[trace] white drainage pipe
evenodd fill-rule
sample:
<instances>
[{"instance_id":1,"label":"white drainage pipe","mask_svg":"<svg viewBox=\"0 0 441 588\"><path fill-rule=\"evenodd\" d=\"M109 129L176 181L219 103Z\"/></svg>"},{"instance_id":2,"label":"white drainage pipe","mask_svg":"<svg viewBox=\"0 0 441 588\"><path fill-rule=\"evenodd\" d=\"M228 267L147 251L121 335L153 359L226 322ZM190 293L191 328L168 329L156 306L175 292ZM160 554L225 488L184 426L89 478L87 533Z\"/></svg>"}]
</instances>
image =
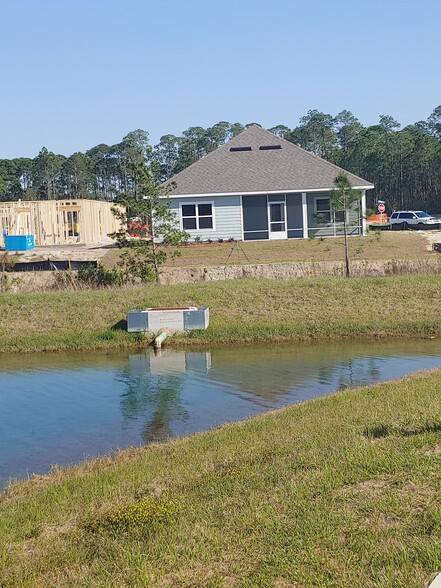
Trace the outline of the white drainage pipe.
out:
<instances>
[{"instance_id":1,"label":"white drainage pipe","mask_svg":"<svg viewBox=\"0 0 441 588\"><path fill-rule=\"evenodd\" d=\"M164 341L165 341L168 336L171 336L171 333L169 329L161 329L158 333L158 334L154 340L154 348L159 349L161 348Z\"/></svg>"}]
</instances>

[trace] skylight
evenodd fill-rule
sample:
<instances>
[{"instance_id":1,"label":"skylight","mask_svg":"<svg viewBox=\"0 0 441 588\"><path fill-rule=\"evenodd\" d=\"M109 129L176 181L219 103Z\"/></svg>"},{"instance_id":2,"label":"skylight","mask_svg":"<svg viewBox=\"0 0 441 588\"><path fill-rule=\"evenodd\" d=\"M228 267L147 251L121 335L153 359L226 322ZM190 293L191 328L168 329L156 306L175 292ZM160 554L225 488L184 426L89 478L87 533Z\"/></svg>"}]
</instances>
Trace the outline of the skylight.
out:
<instances>
[{"instance_id":1,"label":"skylight","mask_svg":"<svg viewBox=\"0 0 441 588\"><path fill-rule=\"evenodd\" d=\"M259 150L271 150L282 149L282 146L279 144L275 144L277 145L263 145L259 147Z\"/></svg>"}]
</instances>

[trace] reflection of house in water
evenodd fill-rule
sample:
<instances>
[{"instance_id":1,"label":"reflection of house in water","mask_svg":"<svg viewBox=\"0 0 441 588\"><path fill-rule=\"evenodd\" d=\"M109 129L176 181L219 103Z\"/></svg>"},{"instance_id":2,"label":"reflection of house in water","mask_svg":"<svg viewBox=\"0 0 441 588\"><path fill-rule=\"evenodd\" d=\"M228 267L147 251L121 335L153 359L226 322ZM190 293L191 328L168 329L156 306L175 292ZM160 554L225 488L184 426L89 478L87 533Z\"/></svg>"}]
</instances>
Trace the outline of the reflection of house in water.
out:
<instances>
[{"instance_id":1,"label":"reflection of house in water","mask_svg":"<svg viewBox=\"0 0 441 588\"><path fill-rule=\"evenodd\" d=\"M304 343L236 348L221 348L203 352L167 349L155 355L151 349L142 354L128 356L128 364L118 373L125 384L125 391L121 396L121 410L125 422L138 419L144 424L142 435L145 442L163 440L178 434L184 434L211 425L248 416L269 408L310 399L341 388L371 384L379 379L386 356L396 357L400 342L395 341L389 345L382 343L382 355L378 355L378 345L364 342L347 344L335 342L330 345ZM408 344L403 344L403 353L409 349Z\"/></svg>"},{"instance_id":2,"label":"reflection of house in water","mask_svg":"<svg viewBox=\"0 0 441 588\"><path fill-rule=\"evenodd\" d=\"M206 383L207 387L211 381L226 384L239 391L245 392L269 401L275 400L313 376L317 375L318 370L328 365L316 351L310 354L301 347L280 346L275 347L241 348L223 348L201 352L167 349L155 353L151 351L141 355L129 355L129 369L132 378L140 378L148 376L177 377L189 372L200 372L208 374Z\"/></svg>"},{"instance_id":3,"label":"reflection of house in water","mask_svg":"<svg viewBox=\"0 0 441 588\"><path fill-rule=\"evenodd\" d=\"M127 390L121 399L121 408L124 419L128 420L142 417L147 419L143 430L142 437L145 443L164 440L173 436L172 423L178 421L186 421L188 417L187 412L183 405L183 394L184 382L187 371L196 371L207 372L211 364L211 352L197 352L165 350L156 353L150 352L140 355L130 355L128 367L121 373L127 384Z\"/></svg>"},{"instance_id":4,"label":"reflection of house in water","mask_svg":"<svg viewBox=\"0 0 441 588\"><path fill-rule=\"evenodd\" d=\"M322 385L328 386L330 380L334 381L335 389L366 384L376 380L376 361L367 354L365 343L350 345L336 343L332 345L299 344L293 345L276 345L239 348L220 348L202 352L166 349L157 354L152 351L141 355L132 355L128 358L132 377L158 376L164 378L181 377L184 384L185 374L200 373L204 374L207 397L212 394L211 381L214 389L219 384L236 393L244 393L253 397L260 403L276 404L289 394L291 401L295 401L298 393L299 399L304 399L305 387L313 386L307 396L314 397Z\"/></svg>"}]
</instances>

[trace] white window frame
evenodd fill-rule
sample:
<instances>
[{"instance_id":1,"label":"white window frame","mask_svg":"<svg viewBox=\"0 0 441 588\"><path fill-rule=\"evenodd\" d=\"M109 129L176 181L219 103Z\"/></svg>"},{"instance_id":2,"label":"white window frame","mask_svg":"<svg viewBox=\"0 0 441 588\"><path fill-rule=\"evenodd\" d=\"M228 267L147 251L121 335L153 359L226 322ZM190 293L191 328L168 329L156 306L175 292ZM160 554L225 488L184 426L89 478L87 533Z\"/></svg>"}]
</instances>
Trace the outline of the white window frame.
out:
<instances>
[{"instance_id":1,"label":"white window frame","mask_svg":"<svg viewBox=\"0 0 441 588\"><path fill-rule=\"evenodd\" d=\"M348 218L348 211L335 211L332 207L330 198L325 196L314 196L314 213L317 215L325 213L329 213L330 217L330 220L325 222L329 224L342 223L345 221L336 221L335 216L337 212L342 212L345 216L347 222ZM317 210L317 200L328 200L329 204L329 208L326 210Z\"/></svg>"},{"instance_id":2,"label":"white window frame","mask_svg":"<svg viewBox=\"0 0 441 588\"><path fill-rule=\"evenodd\" d=\"M332 223L332 214L330 198L325 196L315 196L314 199L314 214L317 215L323 214L325 213L329 213L329 220L326 220L327 223ZM317 201L320 200L328 200L329 206L330 207L326 210L318 210L317 207Z\"/></svg>"},{"instance_id":3,"label":"white window frame","mask_svg":"<svg viewBox=\"0 0 441 588\"><path fill-rule=\"evenodd\" d=\"M188 232L197 232L208 231L212 232L216 230L215 225L215 208L214 201L188 201L179 203L179 208L180 224L181 230ZM182 206L187 206L190 205L194 205L196 208L196 217L183 217L182 210ZM196 225L197 225L195 229L183 229L183 218L196 218ZM199 218L207 218L212 217L212 228L199 228ZM199 215L199 205L205 205L210 203L211 207L211 215Z\"/></svg>"}]
</instances>

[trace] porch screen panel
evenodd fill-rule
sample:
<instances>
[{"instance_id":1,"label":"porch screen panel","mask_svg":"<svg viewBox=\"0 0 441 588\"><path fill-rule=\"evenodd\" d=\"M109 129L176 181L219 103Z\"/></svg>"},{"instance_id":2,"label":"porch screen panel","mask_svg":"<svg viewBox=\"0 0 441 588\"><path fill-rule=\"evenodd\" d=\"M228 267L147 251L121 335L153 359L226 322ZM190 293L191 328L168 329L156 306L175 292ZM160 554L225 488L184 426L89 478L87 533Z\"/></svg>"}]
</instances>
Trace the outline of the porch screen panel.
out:
<instances>
[{"instance_id":1,"label":"porch screen panel","mask_svg":"<svg viewBox=\"0 0 441 588\"><path fill-rule=\"evenodd\" d=\"M287 218L287 222L288 238L303 238L303 224L302 201L302 194L287 194L286 198Z\"/></svg>"},{"instance_id":2,"label":"porch screen panel","mask_svg":"<svg viewBox=\"0 0 441 588\"><path fill-rule=\"evenodd\" d=\"M244 232L244 240L265 240L269 238L269 234L268 231L258 231L256 232Z\"/></svg>"},{"instance_id":3,"label":"porch screen panel","mask_svg":"<svg viewBox=\"0 0 441 588\"><path fill-rule=\"evenodd\" d=\"M244 240L252 240L267 239L269 238L268 225L268 218L267 195L256 195L254 196L244 196L242 199L243 221L244 235Z\"/></svg>"}]
</instances>

